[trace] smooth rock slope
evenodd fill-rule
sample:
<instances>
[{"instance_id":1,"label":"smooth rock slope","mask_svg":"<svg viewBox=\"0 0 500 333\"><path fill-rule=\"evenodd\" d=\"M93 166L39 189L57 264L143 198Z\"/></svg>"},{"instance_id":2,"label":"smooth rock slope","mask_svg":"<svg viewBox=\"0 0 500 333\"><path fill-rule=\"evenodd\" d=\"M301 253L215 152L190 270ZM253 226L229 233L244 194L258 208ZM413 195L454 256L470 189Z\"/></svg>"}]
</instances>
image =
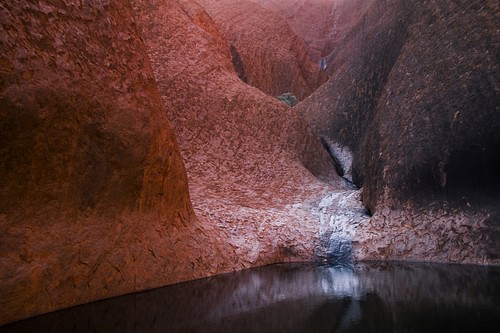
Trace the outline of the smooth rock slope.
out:
<instances>
[{"instance_id":1,"label":"smooth rock slope","mask_svg":"<svg viewBox=\"0 0 500 333\"><path fill-rule=\"evenodd\" d=\"M274 12L286 20L295 33L304 41L311 59L319 65L322 58L326 60L327 71L330 72L329 62L333 55L342 49L337 46L348 37L351 30L358 22L362 20L368 12L373 10L373 0L248 0Z\"/></svg>"},{"instance_id":2,"label":"smooth rock slope","mask_svg":"<svg viewBox=\"0 0 500 333\"><path fill-rule=\"evenodd\" d=\"M357 232L357 259L402 259L484 263L499 263L500 243L499 216L500 180L498 176L500 137L500 79L499 56L500 36L497 28L499 5L496 1L393 1L375 1L348 34L331 60L333 78L297 107L326 143L346 148L353 153L352 170L354 182L363 187L363 202L374 215L370 222L361 226Z\"/></svg>"},{"instance_id":3,"label":"smooth rock slope","mask_svg":"<svg viewBox=\"0 0 500 333\"><path fill-rule=\"evenodd\" d=\"M173 132L166 117L149 61L128 6L115 3L61 1L57 3L21 1L4 1L0 7L0 143L0 324L17 319L80 303L162 285L172 280L164 273L175 260L153 260L150 252L158 244L165 243L170 229L190 224L194 215L189 197L186 174Z\"/></svg>"}]
</instances>

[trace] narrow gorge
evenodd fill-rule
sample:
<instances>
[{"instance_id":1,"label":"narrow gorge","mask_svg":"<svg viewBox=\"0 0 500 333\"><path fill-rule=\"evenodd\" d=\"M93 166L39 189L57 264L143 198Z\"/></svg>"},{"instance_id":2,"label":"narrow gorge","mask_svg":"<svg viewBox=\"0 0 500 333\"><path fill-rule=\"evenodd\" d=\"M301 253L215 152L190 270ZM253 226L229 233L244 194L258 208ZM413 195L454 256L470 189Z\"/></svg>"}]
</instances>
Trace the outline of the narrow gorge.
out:
<instances>
[{"instance_id":1,"label":"narrow gorge","mask_svg":"<svg viewBox=\"0 0 500 333\"><path fill-rule=\"evenodd\" d=\"M133 0L122 2L99 0L3 0L0 11L0 326L22 319L94 301L229 272L282 262L324 262L347 265L368 260L430 261L443 263L500 265L500 65L499 2L491 0L429 0L414 2L403 0ZM292 108L279 99L294 99Z\"/></svg>"}]
</instances>

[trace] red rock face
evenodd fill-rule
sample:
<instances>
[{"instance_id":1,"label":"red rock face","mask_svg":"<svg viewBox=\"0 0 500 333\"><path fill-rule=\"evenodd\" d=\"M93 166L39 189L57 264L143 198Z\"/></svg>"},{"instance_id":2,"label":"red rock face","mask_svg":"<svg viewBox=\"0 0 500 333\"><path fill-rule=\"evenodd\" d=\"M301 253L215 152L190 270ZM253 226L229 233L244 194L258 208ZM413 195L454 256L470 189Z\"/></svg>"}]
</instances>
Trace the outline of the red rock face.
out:
<instances>
[{"instance_id":1,"label":"red rock face","mask_svg":"<svg viewBox=\"0 0 500 333\"><path fill-rule=\"evenodd\" d=\"M230 45L234 65L241 79L245 82L273 96L277 96L290 91L301 100L309 95L319 86L326 81L327 77L320 69L317 62L312 62L304 45L302 39L297 36L283 17L250 1L242 1L222 0L216 1L204 0L200 2L211 16Z\"/></svg>"},{"instance_id":2,"label":"red rock face","mask_svg":"<svg viewBox=\"0 0 500 333\"><path fill-rule=\"evenodd\" d=\"M4 1L0 9L1 32L0 45L0 209L0 324L13 320L75 304L165 284L167 279L162 275L168 262L149 260L149 242L153 239L159 242L166 237L159 235L150 238L146 233L190 224L193 214L188 194L186 174L173 133L166 118L149 61L127 6L96 2L80 5L70 1L61 1L56 5L43 2L19 1Z\"/></svg>"},{"instance_id":3,"label":"red rock face","mask_svg":"<svg viewBox=\"0 0 500 333\"><path fill-rule=\"evenodd\" d=\"M176 130L188 173L191 197L202 233L209 234L209 241L201 245L212 258L210 263L203 263L215 271L230 270L285 260L304 260L313 258L317 218L310 211L310 203L325 193L341 186L329 156L301 118L275 98L245 84L240 80L232 66L229 45L218 43L219 35L213 33L212 22L203 9L188 1L158 1L150 2L134 1L134 7L140 21L139 27L148 48L161 93L170 118ZM214 243L224 247L223 253L218 253L212 247ZM202 22L191 19L194 15L205 18ZM319 181L316 177L329 182L329 184Z\"/></svg>"},{"instance_id":4,"label":"red rock face","mask_svg":"<svg viewBox=\"0 0 500 333\"><path fill-rule=\"evenodd\" d=\"M374 1L360 0L249 0L276 13L280 16L286 19L295 33L304 40L310 56L313 61L319 64L321 58L325 58L330 59L332 53L336 53L338 45L344 40L355 25L366 15Z\"/></svg>"},{"instance_id":5,"label":"red rock face","mask_svg":"<svg viewBox=\"0 0 500 333\"><path fill-rule=\"evenodd\" d=\"M221 48L214 40L213 35L201 26L185 14L185 5L194 6L192 2L157 1L159 10L153 11L137 1L135 7L142 22L154 22L155 29L163 29L160 38L145 24L140 25L167 110L177 132L183 156L188 168L190 183L201 177L201 184L210 192L216 191L207 186L206 182L216 180L230 193L235 187L230 176L245 177L240 186L267 189L274 181L287 183L296 174L312 173L324 179L334 178L334 172L326 152L299 117L277 100L241 82L232 67L228 44ZM287 168L273 166L269 158L274 154L273 160L284 158L290 159ZM273 194L277 201L281 196L288 197L287 193L300 193L300 185L296 188L282 188L282 195ZM177 12L177 21L164 22L163 17ZM300 133L304 133L305 141L295 138ZM296 173L287 169L298 168L304 170ZM267 170L272 170L273 176L266 176ZM185 30L197 32L189 35ZM228 180L219 179L223 174ZM303 165L307 166L312 171L307 171ZM206 22L212 22L207 15ZM277 128L287 129L280 132Z\"/></svg>"},{"instance_id":6,"label":"red rock face","mask_svg":"<svg viewBox=\"0 0 500 333\"><path fill-rule=\"evenodd\" d=\"M318 198L341 187L330 158L304 121L290 109L274 98L243 83L234 71L229 46L203 9L191 1L133 1L132 10L126 6L103 3L74 4L68 1L56 6L43 3L9 2L2 4L0 112L1 139L0 270L0 324L73 305L204 276L280 261L314 259L318 241ZM188 174L192 205L189 198L186 175L167 116L173 124ZM145 42L154 72L154 79L141 37Z\"/></svg>"},{"instance_id":7,"label":"red rock face","mask_svg":"<svg viewBox=\"0 0 500 333\"><path fill-rule=\"evenodd\" d=\"M348 256L352 240L357 259L410 259L498 264L498 135L497 40L493 33L492 13L498 13L496 2L469 1L460 7L453 1L429 1L408 6L406 1L335 2L341 34L328 39L336 46L331 53L327 42L311 49L327 56L333 78L298 107L326 144L339 143L332 150L348 147L354 155L353 178L364 185L364 202L376 214L369 220L359 203L360 192L346 191L344 182L336 175L331 157L297 111L238 79L235 50L243 67L254 65L254 76L265 68L262 56L273 58L267 43L253 44L275 28L280 34L290 31L277 16L244 1L240 7L257 12L260 19L276 18L274 27L243 19L240 29L228 14L243 15L237 7L208 6L211 16L193 0L132 0L129 7L106 2L75 3L69 0L50 5L45 2L5 1L0 7L1 29L0 84L0 283L0 324L85 302L182 281L275 262L330 258L336 248L347 249L336 257ZM287 78L307 95L309 66L292 35L274 53L286 58ZM312 17L328 4L303 2ZM278 75L261 81L278 88L286 78ZM303 37L314 32L297 14L288 20L302 22ZM473 173L472 181L460 181ZM430 201L431 209L419 206ZM286 46L293 51L287 58Z\"/></svg>"}]
</instances>

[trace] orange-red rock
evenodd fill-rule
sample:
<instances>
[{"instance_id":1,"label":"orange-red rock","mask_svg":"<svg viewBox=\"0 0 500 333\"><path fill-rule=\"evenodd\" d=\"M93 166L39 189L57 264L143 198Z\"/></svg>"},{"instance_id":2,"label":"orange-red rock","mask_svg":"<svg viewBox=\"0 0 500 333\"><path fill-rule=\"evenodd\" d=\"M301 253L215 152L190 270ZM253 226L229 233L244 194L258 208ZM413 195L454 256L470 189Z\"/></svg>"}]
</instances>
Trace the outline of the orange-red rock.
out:
<instances>
[{"instance_id":1,"label":"orange-red rock","mask_svg":"<svg viewBox=\"0 0 500 333\"><path fill-rule=\"evenodd\" d=\"M327 75L321 71L317 62L311 61L302 39L297 36L283 17L251 1L241 0L236 1L230 0L202 0L198 2L206 9L230 44L230 49L234 65L241 79L245 82L273 96L277 96L289 91L301 100L308 96L319 86L326 81Z\"/></svg>"},{"instance_id":2,"label":"orange-red rock","mask_svg":"<svg viewBox=\"0 0 500 333\"><path fill-rule=\"evenodd\" d=\"M212 264L216 271L236 269L285 260L304 260L313 258L319 218L312 213L314 204L323 194L341 187L341 182L335 173L329 156L303 120L292 110L274 98L242 82L233 68L228 44L222 45L218 34L214 34L214 23L201 7L190 1L154 1L147 4L141 1L134 1L134 7L140 21L139 27L148 49L160 90L170 118L176 130L188 173L191 197L200 228L209 234L210 242L199 245L213 257ZM224 244L226 254L234 255L227 262L208 244ZM330 183L321 182L317 177Z\"/></svg>"},{"instance_id":3,"label":"orange-red rock","mask_svg":"<svg viewBox=\"0 0 500 333\"><path fill-rule=\"evenodd\" d=\"M410 259L442 261L498 263L498 167L497 68L492 16L499 9L495 2L468 1L463 8L450 1L427 1L406 7L404 1L338 1L334 15L343 34L309 43L311 53L327 54L333 78L299 106L299 110L292 109L260 90L240 81L230 43L241 41L240 50L254 50L272 58L266 43L253 44L263 32L271 34L273 25L258 26L249 18L231 40L231 27L238 28L228 14L242 14L237 7L208 7L212 17L193 0L133 0L128 4L64 1L4 1L0 7L0 142L0 324L76 304L186 280L274 262L323 258L349 260L351 241L358 259ZM364 200L375 214L370 220L358 201L362 193L347 189L335 172L331 158L297 111L301 111L332 151L347 147L354 153L353 178L364 185ZM286 64L292 79L305 86L295 68L303 59L293 36L283 39L293 52ZM256 10L259 19L276 18L276 31L290 33L278 15L242 1L242 8ZM305 38L315 30L296 14L298 34ZM432 209L418 209L416 198L431 199ZM265 67L261 55L253 58L256 74ZM276 87L284 78L279 76L268 80ZM308 15L319 18L319 10L312 7ZM443 131L433 124L447 124L450 131ZM282 47L279 56L288 56Z\"/></svg>"},{"instance_id":4,"label":"orange-red rock","mask_svg":"<svg viewBox=\"0 0 500 333\"><path fill-rule=\"evenodd\" d=\"M167 230L192 223L193 213L188 193L186 174L173 133L166 118L148 58L128 6L118 3L61 1L57 2L4 1L0 7L0 161L0 324L13 320L75 304L165 284L169 279L164 272L169 269L167 261L149 259L156 245L166 241ZM153 229L163 234L150 236Z\"/></svg>"},{"instance_id":5,"label":"orange-red rock","mask_svg":"<svg viewBox=\"0 0 500 333\"><path fill-rule=\"evenodd\" d=\"M339 43L343 41L357 24L372 10L373 0L259 0L249 0L262 6L276 13L285 19L297 35L303 39L307 48L311 58L314 62L319 63L322 58L331 59L331 54L337 52Z\"/></svg>"},{"instance_id":6,"label":"orange-red rock","mask_svg":"<svg viewBox=\"0 0 500 333\"><path fill-rule=\"evenodd\" d=\"M0 324L69 306L112 296L247 267L287 260L309 260L314 258L319 240L317 201L325 194L343 187L334 172L331 160L307 125L294 111L272 97L241 82L234 70L228 45L203 9L191 1L134 1L132 11L127 5L101 2L79 4L67 0L56 5L45 2L5 2L2 7L0 106L1 147L0 284ZM195 216L189 199L184 168L166 117L170 118L177 135L188 174ZM139 31L145 41L163 101L162 105Z\"/></svg>"}]
</instances>

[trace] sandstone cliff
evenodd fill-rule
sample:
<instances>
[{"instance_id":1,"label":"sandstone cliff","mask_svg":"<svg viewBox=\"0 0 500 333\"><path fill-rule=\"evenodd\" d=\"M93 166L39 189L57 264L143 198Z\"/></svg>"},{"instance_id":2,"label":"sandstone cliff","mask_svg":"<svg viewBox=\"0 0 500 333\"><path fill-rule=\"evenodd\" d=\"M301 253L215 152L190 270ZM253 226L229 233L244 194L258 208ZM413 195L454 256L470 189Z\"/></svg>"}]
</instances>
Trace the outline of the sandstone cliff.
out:
<instances>
[{"instance_id":1,"label":"sandstone cliff","mask_svg":"<svg viewBox=\"0 0 500 333\"><path fill-rule=\"evenodd\" d=\"M192 0L133 0L126 5L103 1L61 1L5 1L0 7L0 142L0 324L10 321L98 299L239 269L281 261L322 259L349 262L353 240L356 259L406 259L499 264L499 152L499 39L495 22L499 7L496 1L426 1L415 3L403 0L337 1L333 15L337 36L321 35L319 48L308 45L328 57L332 79L298 106L316 134L297 112L266 93L241 81L241 66L255 64L255 73L265 68L262 56L272 58L270 46L258 40L273 32L273 26L241 19L250 37L235 25L243 13L236 7L207 6L212 15ZM292 33L283 40L276 54L286 58L287 80L297 80L297 90L306 89L311 66ZM279 16L246 1L240 6L258 13L259 20L275 22L279 34L291 31ZM336 174L330 151L344 176L363 186L363 202L374 214L370 220L358 200L360 192L347 189L347 183ZM286 77L278 76L261 80L278 86ZM313 34L311 26L302 25L301 35ZM308 15L319 15L315 6ZM323 1L316 8L329 8Z\"/></svg>"},{"instance_id":2,"label":"sandstone cliff","mask_svg":"<svg viewBox=\"0 0 500 333\"><path fill-rule=\"evenodd\" d=\"M223 265L228 270L285 260L301 260L314 258L318 218L314 213L314 203L324 194L344 186L335 172L331 159L303 120L289 108L273 97L243 83L232 66L229 44L221 45L219 35L213 33L213 22L203 9L190 1L154 1L147 4L134 0L134 7L140 21L139 28L147 46L160 90L170 118L175 128L187 170L192 201L201 228L210 234L210 242L225 245L225 254L233 256L225 261L206 244L200 245L213 256L212 265ZM191 17L204 17L202 25Z\"/></svg>"},{"instance_id":3,"label":"sandstone cliff","mask_svg":"<svg viewBox=\"0 0 500 333\"><path fill-rule=\"evenodd\" d=\"M4 1L0 7L1 26L0 57L0 212L0 323L66 306L165 284L168 280L163 274L168 262L149 260L151 243L165 241L163 236L145 236L152 229L163 230L191 223L193 213L188 193L186 174L172 130L164 113L161 100L144 46L139 36L129 7L110 3L98 2L78 4L66 0L58 3L19 1Z\"/></svg>"},{"instance_id":4,"label":"sandstone cliff","mask_svg":"<svg viewBox=\"0 0 500 333\"><path fill-rule=\"evenodd\" d=\"M1 139L0 266L1 323L103 298L238 269L287 260L312 260L318 247L318 201L322 196L344 186L334 171L332 161L306 123L290 109L274 98L243 83L233 68L229 46L205 11L194 2L181 0L133 1L131 7L104 2L78 4L68 1L57 3L6 2L2 6L0 113ZM173 124L188 174L192 205L188 191L186 174L173 133L166 118Z\"/></svg>"},{"instance_id":5,"label":"sandstone cliff","mask_svg":"<svg viewBox=\"0 0 500 333\"><path fill-rule=\"evenodd\" d=\"M302 39L297 36L283 17L250 1L216 0L201 0L200 2L211 16L229 43L234 65L241 79L245 82L273 96L277 96L287 92L291 92L300 99L307 97L319 86L326 81L327 77L319 68L318 63L312 62L304 45Z\"/></svg>"},{"instance_id":6,"label":"sandstone cliff","mask_svg":"<svg viewBox=\"0 0 500 333\"><path fill-rule=\"evenodd\" d=\"M352 172L355 182L363 186L363 202L376 215L359 230L358 258L380 258L499 263L498 203L500 179L497 172L500 162L498 155L500 141L499 92L499 59L500 41L497 29L499 6L496 1L374 1L338 47L340 51L332 55L331 63L335 66L332 79L298 107L325 141L348 148L353 154Z\"/></svg>"},{"instance_id":7,"label":"sandstone cliff","mask_svg":"<svg viewBox=\"0 0 500 333\"><path fill-rule=\"evenodd\" d=\"M249 0L276 13L285 19L297 35L304 40L310 56L313 61L318 64L322 58L328 60L332 59L331 54L340 50L339 45L346 38L353 27L364 17L366 13L372 10L373 0L259 0Z\"/></svg>"}]
</instances>

